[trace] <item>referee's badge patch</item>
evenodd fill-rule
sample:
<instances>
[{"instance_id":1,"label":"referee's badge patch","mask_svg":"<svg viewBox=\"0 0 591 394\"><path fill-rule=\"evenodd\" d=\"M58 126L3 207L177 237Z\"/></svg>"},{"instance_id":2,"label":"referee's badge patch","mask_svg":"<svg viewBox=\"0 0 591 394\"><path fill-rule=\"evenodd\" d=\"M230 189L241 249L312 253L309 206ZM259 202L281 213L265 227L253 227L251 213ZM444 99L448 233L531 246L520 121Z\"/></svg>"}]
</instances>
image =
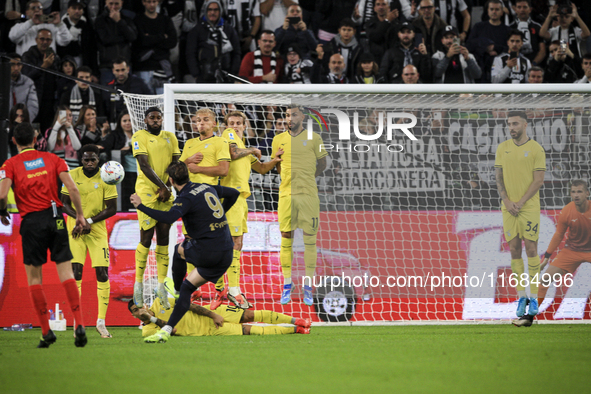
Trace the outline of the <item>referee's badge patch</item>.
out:
<instances>
[{"instance_id":1,"label":"referee's badge patch","mask_svg":"<svg viewBox=\"0 0 591 394\"><path fill-rule=\"evenodd\" d=\"M139 145L138 141L134 141L134 150L139 150Z\"/></svg>"}]
</instances>

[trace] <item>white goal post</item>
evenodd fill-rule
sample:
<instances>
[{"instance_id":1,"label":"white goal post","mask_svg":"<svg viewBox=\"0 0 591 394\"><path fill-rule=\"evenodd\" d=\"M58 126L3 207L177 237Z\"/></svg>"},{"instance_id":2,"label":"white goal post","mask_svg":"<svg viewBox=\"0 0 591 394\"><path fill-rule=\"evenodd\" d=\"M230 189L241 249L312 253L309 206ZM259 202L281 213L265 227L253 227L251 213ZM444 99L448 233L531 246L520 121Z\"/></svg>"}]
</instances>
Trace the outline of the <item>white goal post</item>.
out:
<instances>
[{"instance_id":1,"label":"white goal post","mask_svg":"<svg viewBox=\"0 0 591 394\"><path fill-rule=\"evenodd\" d=\"M144 110L155 104L164 110L164 130L175 131L181 144L192 136L191 119L197 108L210 107L218 116L219 132L223 131L223 116L233 108L245 112L249 120L246 145L259 147L268 160L271 137L285 128L282 115L287 107L295 103L305 112L304 128L319 134L328 157L328 169L317 179L321 211L316 275L320 286L315 286L315 306L303 305L301 290L303 271L301 233L296 233L294 272L295 292L291 304L279 305L282 278L279 257L280 237L276 213L278 174L259 175L252 171L249 204L249 233L245 235L242 259L242 289L258 309L270 309L290 314L311 313L320 320L372 324L387 321L455 322L501 320L515 318L516 290L509 281L511 258L503 234L499 199L494 176L494 158L497 145L510 137L506 123L509 110L523 110L528 115L528 135L544 148L546 155L546 180L539 194L542 208L537 251L543 255L554 233L559 212L570 200L570 183L575 179L591 180L591 88L586 84L554 84L304 85L166 84L163 96L124 95L135 130L144 128ZM540 309L539 321L586 321L590 319L591 263L582 263L569 281L551 287ZM204 298L213 296L213 285L204 286Z\"/></svg>"}]
</instances>

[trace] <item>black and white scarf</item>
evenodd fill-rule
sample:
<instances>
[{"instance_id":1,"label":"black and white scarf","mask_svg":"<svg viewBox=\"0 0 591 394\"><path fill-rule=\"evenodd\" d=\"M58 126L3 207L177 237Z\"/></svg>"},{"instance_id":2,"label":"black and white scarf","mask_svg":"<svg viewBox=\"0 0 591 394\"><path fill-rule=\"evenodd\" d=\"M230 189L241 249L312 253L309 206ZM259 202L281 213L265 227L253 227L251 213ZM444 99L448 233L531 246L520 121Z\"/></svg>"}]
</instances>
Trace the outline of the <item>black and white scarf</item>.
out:
<instances>
[{"instance_id":1,"label":"black and white scarf","mask_svg":"<svg viewBox=\"0 0 591 394\"><path fill-rule=\"evenodd\" d=\"M222 54L228 53L232 51L233 47L231 43L223 29L224 21L222 17L215 26L207 21L204 16L204 23L207 27L210 33L208 38L207 43L213 46L217 46Z\"/></svg>"},{"instance_id":2,"label":"black and white scarf","mask_svg":"<svg viewBox=\"0 0 591 394\"><path fill-rule=\"evenodd\" d=\"M71 91L70 100L70 109L72 113L74 123L77 121L80 111L83 105L84 105L80 89L78 85L74 85ZM87 105L91 106L96 108L96 104L95 97L93 89L90 86L88 89L88 101Z\"/></svg>"},{"instance_id":3,"label":"black and white scarf","mask_svg":"<svg viewBox=\"0 0 591 394\"><path fill-rule=\"evenodd\" d=\"M304 59L299 61L293 65L286 63L285 68L285 75L288 83L295 84L311 84L310 75L309 76L310 70L313 65L312 61L308 59ZM301 72L295 72L299 68Z\"/></svg>"},{"instance_id":4,"label":"black and white scarf","mask_svg":"<svg viewBox=\"0 0 591 394\"><path fill-rule=\"evenodd\" d=\"M264 74L263 70L263 66L262 53L260 49L254 50L254 62L253 77L262 77ZM275 73L276 65L277 64L276 60L276 56L275 52L271 52L270 58L271 56L270 64L272 73ZM265 82L268 83L273 83L271 82Z\"/></svg>"}]
</instances>

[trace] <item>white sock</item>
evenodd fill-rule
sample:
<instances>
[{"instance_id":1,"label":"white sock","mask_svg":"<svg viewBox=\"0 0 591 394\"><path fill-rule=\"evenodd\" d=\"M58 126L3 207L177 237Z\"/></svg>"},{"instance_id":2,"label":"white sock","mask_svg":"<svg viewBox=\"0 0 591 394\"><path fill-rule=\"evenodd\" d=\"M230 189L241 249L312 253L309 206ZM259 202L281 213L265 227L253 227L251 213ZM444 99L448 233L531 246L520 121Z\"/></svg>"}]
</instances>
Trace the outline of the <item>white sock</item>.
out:
<instances>
[{"instance_id":1,"label":"white sock","mask_svg":"<svg viewBox=\"0 0 591 394\"><path fill-rule=\"evenodd\" d=\"M241 294L240 287L229 287L228 290L229 294L233 296L237 296Z\"/></svg>"},{"instance_id":2,"label":"white sock","mask_svg":"<svg viewBox=\"0 0 591 394\"><path fill-rule=\"evenodd\" d=\"M97 321L96 325L98 325L102 323L103 325L105 322L105 320L103 319L97 319Z\"/></svg>"},{"instance_id":3,"label":"white sock","mask_svg":"<svg viewBox=\"0 0 591 394\"><path fill-rule=\"evenodd\" d=\"M167 332L169 334L171 334L173 329L170 325L166 325L161 329Z\"/></svg>"},{"instance_id":4,"label":"white sock","mask_svg":"<svg viewBox=\"0 0 591 394\"><path fill-rule=\"evenodd\" d=\"M531 293L530 296L530 298L533 298L537 300L538 296L537 298L537 293Z\"/></svg>"},{"instance_id":5,"label":"white sock","mask_svg":"<svg viewBox=\"0 0 591 394\"><path fill-rule=\"evenodd\" d=\"M527 297L526 294L525 290L519 290L518 293L519 298L523 298Z\"/></svg>"},{"instance_id":6,"label":"white sock","mask_svg":"<svg viewBox=\"0 0 591 394\"><path fill-rule=\"evenodd\" d=\"M284 285L291 285L292 283L291 277L287 278L284 278Z\"/></svg>"}]
</instances>

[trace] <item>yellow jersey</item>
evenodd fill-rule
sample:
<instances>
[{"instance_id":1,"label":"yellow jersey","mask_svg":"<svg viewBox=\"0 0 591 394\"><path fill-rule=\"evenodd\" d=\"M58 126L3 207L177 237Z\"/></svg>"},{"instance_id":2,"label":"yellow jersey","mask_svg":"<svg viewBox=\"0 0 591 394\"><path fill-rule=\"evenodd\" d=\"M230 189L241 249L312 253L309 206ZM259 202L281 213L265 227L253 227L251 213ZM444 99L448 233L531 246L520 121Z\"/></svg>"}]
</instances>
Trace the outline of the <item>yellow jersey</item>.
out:
<instances>
[{"instance_id":1,"label":"yellow jersey","mask_svg":"<svg viewBox=\"0 0 591 394\"><path fill-rule=\"evenodd\" d=\"M517 146L514 141L511 139L500 143L496 151L495 164L495 168L502 168L504 185L508 196L511 201L516 202L522 198L533 181L533 173L536 171L546 171L546 158L544 149L535 141L530 139L521 146ZM539 190L535 195L526 202L523 207L525 209L540 209ZM503 202L502 208L506 209Z\"/></svg>"},{"instance_id":2,"label":"yellow jersey","mask_svg":"<svg viewBox=\"0 0 591 394\"><path fill-rule=\"evenodd\" d=\"M188 310L175 327L177 331L175 335L182 336L207 336L212 335L212 331L215 326L212 319L189 311ZM168 321L174 308L175 300L170 298L169 299L171 308L167 310L163 308L158 298L155 298L154 302L150 308L150 310L154 312L156 318L158 318L164 321ZM155 334L160 329L156 324L153 323L142 326L142 336L145 337ZM204 308L209 309L209 305Z\"/></svg>"},{"instance_id":3,"label":"yellow jersey","mask_svg":"<svg viewBox=\"0 0 591 394\"><path fill-rule=\"evenodd\" d=\"M279 192L280 197L297 194L318 195L318 191L315 176L317 165L317 160L329 155L325 150L320 151L320 147L323 142L321 137L316 133L312 133L312 139L308 141L307 136L308 132L305 129L296 136L292 136L288 130L275 136L272 142L272 157L275 157L276 152L281 148L284 152L282 157L280 178L281 176L281 182Z\"/></svg>"},{"instance_id":4,"label":"yellow jersey","mask_svg":"<svg viewBox=\"0 0 591 394\"><path fill-rule=\"evenodd\" d=\"M243 198L247 198L251 195L249 181L252 163L256 162L257 158L252 155L249 155L230 162L229 170L227 176L220 180L220 184L223 186L235 188L240 192ZM226 139L229 145L236 144L239 149L246 149L245 145L243 141L232 128L227 128L222 134L222 138Z\"/></svg>"},{"instance_id":5,"label":"yellow jersey","mask_svg":"<svg viewBox=\"0 0 591 394\"><path fill-rule=\"evenodd\" d=\"M184 161L198 152L203 153L203 160L197 166L210 167L217 166L220 161L231 161L228 143L225 138L214 136L201 140L199 137L188 140L185 145L179 161ZM211 176L200 173L196 174L189 172L189 177L192 183L203 183L211 185L218 185L219 177L217 176Z\"/></svg>"},{"instance_id":6,"label":"yellow jersey","mask_svg":"<svg viewBox=\"0 0 591 394\"><path fill-rule=\"evenodd\" d=\"M95 216L106 208L105 200L116 199L118 195L115 185L108 185L102 179L99 171L93 176L89 178L83 173L83 167L79 167L69 172L80 194L84 217L89 218ZM96 223L91 226L91 234L100 235L107 234L105 220ZM75 218L67 216L67 227L70 232L75 226ZM61 193L69 196L69 192L65 186L62 187Z\"/></svg>"},{"instance_id":7,"label":"yellow jersey","mask_svg":"<svg viewBox=\"0 0 591 394\"><path fill-rule=\"evenodd\" d=\"M146 130L139 130L132 135L132 146L133 156L143 155L147 155L149 163L151 167L159 178L166 184L168 180L168 176L166 170L172 161L172 157L180 155L180 151L177 139L173 132L162 131L157 135L152 134ZM141 194L157 193L158 188L141 170L138 163L138 172L136 184L136 193Z\"/></svg>"}]
</instances>

